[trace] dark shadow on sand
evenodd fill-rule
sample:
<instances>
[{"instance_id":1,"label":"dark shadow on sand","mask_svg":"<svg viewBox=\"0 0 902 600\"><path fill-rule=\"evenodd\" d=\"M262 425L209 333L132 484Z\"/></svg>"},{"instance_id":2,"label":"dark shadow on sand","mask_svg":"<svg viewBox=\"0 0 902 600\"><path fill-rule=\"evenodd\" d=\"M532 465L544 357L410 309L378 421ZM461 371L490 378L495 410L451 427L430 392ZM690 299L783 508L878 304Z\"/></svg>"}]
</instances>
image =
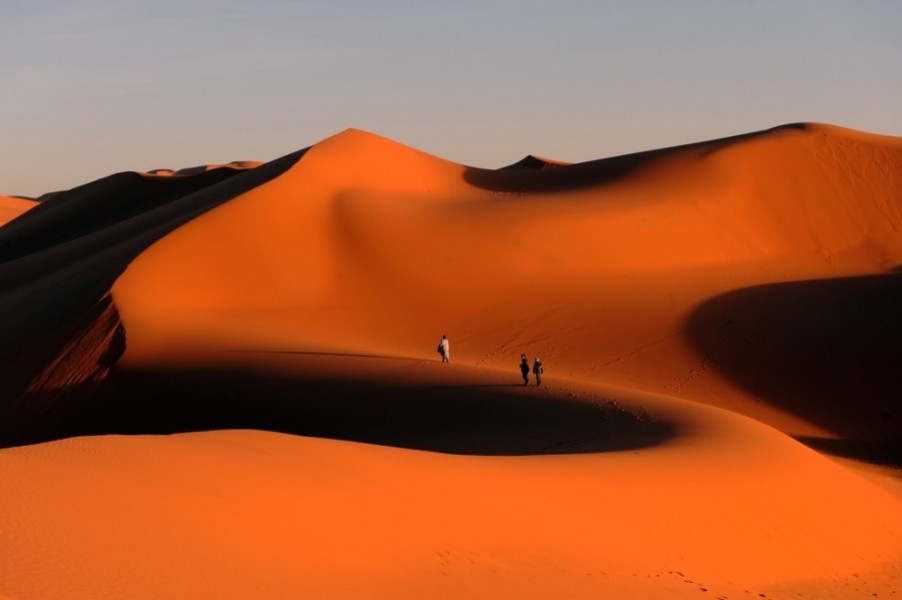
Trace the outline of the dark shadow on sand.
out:
<instances>
[{"instance_id":1,"label":"dark shadow on sand","mask_svg":"<svg viewBox=\"0 0 902 600\"><path fill-rule=\"evenodd\" d=\"M187 372L127 372L114 370L77 414L71 414L61 429L43 434L47 438L116 433L125 434L158 434L225 429L253 429L463 455L528 455L607 452L639 449L658 444L676 435L670 425L634 415L611 402L555 397L538 388L504 383L471 383L427 385L387 384L373 381L266 375L256 372L225 369ZM42 441L36 438L18 443Z\"/></svg>"},{"instance_id":2,"label":"dark shadow on sand","mask_svg":"<svg viewBox=\"0 0 902 600\"><path fill-rule=\"evenodd\" d=\"M316 357L332 357L353 358L397 360L397 357L386 355L358 353L336 352L315 351L293 350L235 350L236 353L258 354L279 355L279 354Z\"/></svg>"},{"instance_id":3,"label":"dark shadow on sand","mask_svg":"<svg viewBox=\"0 0 902 600\"><path fill-rule=\"evenodd\" d=\"M797 440L815 450L837 457L853 459L877 465L897 467L902 467L902 444L890 441L885 442L832 439L803 436L798 436Z\"/></svg>"},{"instance_id":4,"label":"dark shadow on sand","mask_svg":"<svg viewBox=\"0 0 902 600\"><path fill-rule=\"evenodd\" d=\"M733 291L705 302L686 322L690 341L709 365L763 400L836 434L842 442L806 440L814 448L847 456L855 454L868 461L867 455L874 454L873 462L902 465L902 308L902 272L881 275L771 284Z\"/></svg>"}]
</instances>

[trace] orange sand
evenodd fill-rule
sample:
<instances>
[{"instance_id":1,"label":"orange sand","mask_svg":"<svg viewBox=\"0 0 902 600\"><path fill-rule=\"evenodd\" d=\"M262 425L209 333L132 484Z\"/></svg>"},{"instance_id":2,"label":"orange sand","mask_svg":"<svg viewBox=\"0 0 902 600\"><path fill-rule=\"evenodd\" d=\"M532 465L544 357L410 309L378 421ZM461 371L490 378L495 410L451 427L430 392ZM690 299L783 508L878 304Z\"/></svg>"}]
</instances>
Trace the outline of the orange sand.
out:
<instances>
[{"instance_id":1,"label":"orange sand","mask_svg":"<svg viewBox=\"0 0 902 600\"><path fill-rule=\"evenodd\" d=\"M16 197L0 196L0 226L19 216L37 204L35 201Z\"/></svg>"},{"instance_id":2,"label":"orange sand","mask_svg":"<svg viewBox=\"0 0 902 600\"><path fill-rule=\"evenodd\" d=\"M11 489L0 498L0 593L22 598L169 597L457 597L696 598L887 597L902 585L902 493L887 471L836 461L814 447L899 465L898 359L902 208L902 140L823 125L798 125L717 141L573 165L533 157L494 172L450 163L365 132L349 130L312 146L285 170L241 192L239 175L206 188L209 207L137 255L111 289L124 331L125 351L104 383L89 394L68 433L183 432L173 435L77 437L0 451L0 473ZM519 353L542 357L548 372L543 387L517 385ZM76 388L78 368L44 373L44 389ZM433 348L443 332L451 339L451 365L439 364ZM63 393L45 412L73 402ZM150 211L131 217L150 224Z\"/></svg>"}]
</instances>

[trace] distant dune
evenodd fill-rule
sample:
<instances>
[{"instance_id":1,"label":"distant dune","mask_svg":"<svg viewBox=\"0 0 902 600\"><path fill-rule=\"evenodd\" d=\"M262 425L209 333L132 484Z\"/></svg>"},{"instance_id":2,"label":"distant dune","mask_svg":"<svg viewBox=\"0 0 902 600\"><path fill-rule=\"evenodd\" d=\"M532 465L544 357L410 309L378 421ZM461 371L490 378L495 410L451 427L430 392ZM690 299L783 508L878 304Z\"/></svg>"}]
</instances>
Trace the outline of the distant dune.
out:
<instances>
[{"instance_id":1,"label":"distant dune","mask_svg":"<svg viewBox=\"0 0 902 600\"><path fill-rule=\"evenodd\" d=\"M37 204L37 202L33 200L16 197L0 196L0 226L4 225L11 220L19 216Z\"/></svg>"},{"instance_id":2,"label":"distant dune","mask_svg":"<svg viewBox=\"0 0 902 600\"><path fill-rule=\"evenodd\" d=\"M561 162L532 155L528 155L517 162L502 168L499 170L520 170L543 169L551 168L568 164L568 163Z\"/></svg>"},{"instance_id":3,"label":"distant dune","mask_svg":"<svg viewBox=\"0 0 902 600\"><path fill-rule=\"evenodd\" d=\"M179 177L196 175L208 171L220 169L234 169L239 170L255 168L264 163L257 161L234 161L226 164L210 165L204 165L174 170L170 169L154 169L142 174L152 176L174 176Z\"/></svg>"},{"instance_id":4,"label":"distant dune","mask_svg":"<svg viewBox=\"0 0 902 600\"><path fill-rule=\"evenodd\" d=\"M33 202L0 196L0 323L0 474L12 489L0 499L0 593L15 597L581 597L695 598L884 597L902 586L902 376L902 139L819 124L794 124L734 137L569 165L533 155L497 171L461 166L363 131L347 130L278 160L118 174ZM522 353L545 364L544 384L524 386L517 367ZM451 340L451 364L441 365L434 347L443 333Z\"/></svg>"}]
</instances>

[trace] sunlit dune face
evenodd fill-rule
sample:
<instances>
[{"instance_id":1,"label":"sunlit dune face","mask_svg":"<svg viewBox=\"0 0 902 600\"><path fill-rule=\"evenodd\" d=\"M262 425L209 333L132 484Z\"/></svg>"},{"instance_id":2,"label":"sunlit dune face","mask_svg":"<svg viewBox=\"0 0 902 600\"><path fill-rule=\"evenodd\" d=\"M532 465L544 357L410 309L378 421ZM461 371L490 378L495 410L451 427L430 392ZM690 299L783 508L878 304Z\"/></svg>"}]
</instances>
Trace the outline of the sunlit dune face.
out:
<instances>
[{"instance_id":1,"label":"sunlit dune face","mask_svg":"<svg viewBox=\"0 0 902 600\"><path fill-rule=\"evenodd\" d=\"M0 226L17 217L24 213L37 204L35 201L21 198L14 197L0 196Z\"/></svg>"},{"instance_id":2,"label":"sunlit dune face","mask_svg":"<svg viewBox=\"0 0 902 600\"><path fill-rule=\"evenodd\" d=\"M550 169L488 171L463 168L355 129L316 144L288 173L198 218L155 245L133 263L113 291L130 336L125 362L160 359L194 345L219 347L348 350L428 357L434 332L452 329L461 355L488 366L507 368L522 344L542 339L540 350L562 375L604 380L719 404L756 416L797 435L820 438L837 434L822 423L797 418L777 404L762 404L751 386L736 387L692 340L692 335L717 348L745 321L740 309L708 323L705 331L688 332L694 313L720 294L757 284L882 271L902 255L902 243L894 232L902 217L887 208L902 185L897 175L867 183L853 165L877 163L881 172L896 173L902 151L892 138L864 138L822 126L783 129L738 140Z\"/></svg>"}]
</instances>

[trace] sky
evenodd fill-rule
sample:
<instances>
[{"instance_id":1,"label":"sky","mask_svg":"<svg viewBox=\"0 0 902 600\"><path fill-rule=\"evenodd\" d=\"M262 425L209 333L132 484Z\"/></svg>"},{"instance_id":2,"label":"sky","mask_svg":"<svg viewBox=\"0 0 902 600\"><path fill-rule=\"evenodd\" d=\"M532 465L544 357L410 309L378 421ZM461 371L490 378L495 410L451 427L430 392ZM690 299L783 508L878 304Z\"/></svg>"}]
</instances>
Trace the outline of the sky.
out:
<instances>
[{"instance_id":1,"label":"sky","mask_svg":"<svg viewBox=\"0 0 902 600\"><path fill-rule=\"evenodd\" d=\"M73 187L119 171L186 167L242 160L269 161L352 127L367 130L454 162L495 169L530 153L571 163L743 133L798 121L815 121L902 137L902 2L891 0L441 0L1 0L0 19L0 194L32 196Z\"/></svg>"}]
</instances>

